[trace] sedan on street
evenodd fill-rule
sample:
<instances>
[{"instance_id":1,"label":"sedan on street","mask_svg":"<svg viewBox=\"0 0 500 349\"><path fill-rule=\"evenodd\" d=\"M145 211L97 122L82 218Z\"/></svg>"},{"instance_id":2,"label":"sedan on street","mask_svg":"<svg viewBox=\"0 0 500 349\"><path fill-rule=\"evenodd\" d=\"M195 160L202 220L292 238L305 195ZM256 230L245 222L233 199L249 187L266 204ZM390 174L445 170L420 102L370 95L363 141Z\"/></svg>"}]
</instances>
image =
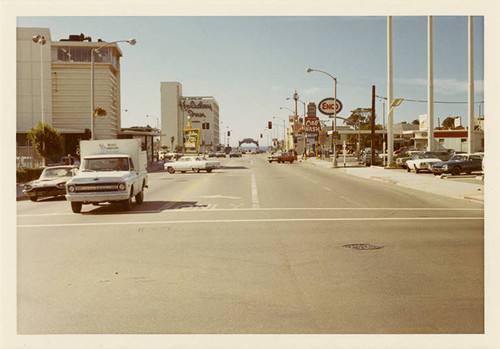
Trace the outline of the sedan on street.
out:
<instances>
[{"instance_id":1,"label":"sedan on street","mask_svg":"<svg viewBox=\"0 0 500 349\"><path fill-rule=\"evenodd\" d=\"M193 171L197 173L202 170L210 173L214 169L220 168L220 162L213 160L208 160L201 156L185 156L174 162L169 162L164 164L164 169L172 174L179 170L182 174L188 171Z\"/></svg>"},{"instance_id":2,"label":"sedan on street","mask_svg":"<svg viewBox=\"0 0 500 349\"><path fill-rule=\"evenodd\" d=\"M435 163L440 163L438 162L446 161L450 159L453 153L447 152L443 152L439 151L435 152L424 151L416 155L410 160L407 161L406 164L407 171L410 172L413 170L418 174L422 171L427 171L431 172L431 165Z\"/></svg>"},{"instance_id":3,"label":"sedan on street","mask_svg":"<svg viewBox=\"0 0 500 349\"><path fill-rule=\"evenodd\" d=\"M477 154L456 154L447 161L436 163L431 166L431 170L435 175L439 175L445 173L449 173L453 175L459 175L464 172L468 174L472 172L477 172L482 171L482 159L481 155Z\"/></svg>"},{"instance_id":4,"label":"sedan on street","mask_svg":"<svg viewBox=\"0 0 500 349\"><path fill-rule=\"evenodd\" d=\"M38 198L45 197L61 196L66 194L66 182L70 180L78 171L78 166L70 165L64 166L53 166L45 168L38 179L27 183L24 185L23 192L32 201L37 201Z\"/></svg>"}]
</instances>

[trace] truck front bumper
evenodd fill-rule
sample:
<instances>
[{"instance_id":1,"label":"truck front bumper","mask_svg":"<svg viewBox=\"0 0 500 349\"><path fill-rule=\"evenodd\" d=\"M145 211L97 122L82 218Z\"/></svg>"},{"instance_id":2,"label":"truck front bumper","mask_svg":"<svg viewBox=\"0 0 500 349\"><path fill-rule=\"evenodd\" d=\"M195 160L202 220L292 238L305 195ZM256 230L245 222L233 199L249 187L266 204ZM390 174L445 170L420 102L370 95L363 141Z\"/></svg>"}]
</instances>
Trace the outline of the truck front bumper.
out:
<instances>
[{"instance_id":1,"label":"truck front bumper","mask_svg":"<svg viewBox=\"0 0 500 349\"><path fill-rule=\"evenodd\" d=\"M78 193L66 194L66 199L71 202L93 203L106 202L112 202L124 200L127 200L130 196L129 192L125 191L121 191L119 192L103 192L93 193L89 192L85 193Z\"/></svg>"}]
</instances>

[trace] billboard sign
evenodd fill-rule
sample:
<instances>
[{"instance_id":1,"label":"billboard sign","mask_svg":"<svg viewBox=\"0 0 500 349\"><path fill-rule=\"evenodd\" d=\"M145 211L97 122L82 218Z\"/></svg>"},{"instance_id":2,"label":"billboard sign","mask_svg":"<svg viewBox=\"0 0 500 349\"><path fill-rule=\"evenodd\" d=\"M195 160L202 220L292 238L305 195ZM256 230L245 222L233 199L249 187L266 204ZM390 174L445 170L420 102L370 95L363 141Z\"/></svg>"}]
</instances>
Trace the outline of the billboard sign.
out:
<instances>
[{"instance_id":1,"label":"billboard sign","mask_svg":"<svg viewBox=\"0 0 500 349\"><path fill-rule=\"evenodd\" d=\"M319 103L318 108L319 112L326 115L332 116L336 114L339 114L342 109L342 105L341 100L330 97L324 99Z\"/></svg>"},{"instance_id":2,"label":"billboard sign","mask_svg":"<svg viewBox=\"0 0 500 349\"><path fill-rule=\"evenodd\" d=\"M312 117L316 117L316 104L313 102L309 102L307 106L307 116Z\"/></svg>"},{"instance_id":3,"label":"billboard sign","mask_svg":"<svg viewBox=\"0 0 500 349\"><path fill-rule=\"evenodd\" d=\"M427 131L428 125L428 115L426 114L422 114L424 115L419 115L419 131Z\"/></svg>"},{"instance_id":4,"label":"billboard sign","mask_svg":"<svg viewBox=\"0 0 500 349\"><path fill-rule=\"evenodd\" d=\"M306 117L305 120L305 129L306 133L319 133L321 129L321 127L320 122L318 117Z\"/></svg>"},{"instance_id":5,"label":"billboard sign","mask_svg":"<svg viewBox=\"0 0 500 349\"><path fill-rule=\"evenodd\" d=\"M199 148L199 142L201 133L201 129L184 129L184 149L185 147L187 153L197 153Z\"/></svg>"}]
</instances>

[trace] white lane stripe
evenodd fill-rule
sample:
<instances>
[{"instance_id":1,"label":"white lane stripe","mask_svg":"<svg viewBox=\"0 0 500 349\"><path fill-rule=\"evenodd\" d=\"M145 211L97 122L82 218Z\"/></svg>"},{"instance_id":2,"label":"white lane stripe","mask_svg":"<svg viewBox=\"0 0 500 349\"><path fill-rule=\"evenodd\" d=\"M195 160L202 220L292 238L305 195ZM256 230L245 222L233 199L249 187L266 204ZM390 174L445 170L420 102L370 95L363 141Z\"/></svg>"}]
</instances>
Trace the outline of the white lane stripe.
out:
<instances>
[{"instance_id":1,"label":"white lane stripe","mask_svg":"<svg viewBox=\"0 0 500 349\"><path fill-rule=\"evenodd\" d=\"M252 208L259 208L259 204L258 197L257 188L254 174L252 174L251 176L251 180L252 198Z\"/></svg>"},{"instance_id":2,"label":"white lane stripe","mask_svg":"<svg viewBox=\"0 0 500 349\"><path fill-rule=\"evenodd\" d=\"M398 208L373 208L351 207L345 207L341 208L238 208L216 209L197 209L197 211L223 212L226 211L297 211L303 210L312 211L323 211L327 210L338 211L367 210L365 211L484 211L484 208ZM164 213L193 212L193 210L174 209L164 210L159 210L143 211L114 212L102 213L95 213L96 216L111 215L115 215L120 214L127 215L151 213ZM43 214L25 214L17 215L17 217L31 217L54 216L63 216L68 215L75 216L75 213L47 213ZM94 215L90 212L84 212L83 216ZM185 208L190 208L186 206Z\"/></svg>"},{"instance_id":3,"label":"white lane stripe","mask_svg":"<svg viewBox=\"0 0 500 349\"><path fill-rule=\"evenodd\" d=\"M358 217L356 218L301 218L267 219L245 219L223 220L189 220L157 221L129 222L110 222L88 223L48 224L26 225L17 225L18 228L29 228L52 227L64 227L87 226L102 226L125 225L137 225L160 224L174 224L227 223L248 223L271 222L310 222L333 221L379 221L430 220L484 220L484 217L403 217L399 218L395 217L386 217L368 218Z\"/></svg>"},{"instance_id":4,"label":"white lane stripe","mask_svg":"<svg viewBox=\"0 0 500 349\"><path fill-rule=\"evenodd\" d=\"M333 191L331 189L325 186L324 185L324 189L328 191Z\"/></svg>"}]
</instances>

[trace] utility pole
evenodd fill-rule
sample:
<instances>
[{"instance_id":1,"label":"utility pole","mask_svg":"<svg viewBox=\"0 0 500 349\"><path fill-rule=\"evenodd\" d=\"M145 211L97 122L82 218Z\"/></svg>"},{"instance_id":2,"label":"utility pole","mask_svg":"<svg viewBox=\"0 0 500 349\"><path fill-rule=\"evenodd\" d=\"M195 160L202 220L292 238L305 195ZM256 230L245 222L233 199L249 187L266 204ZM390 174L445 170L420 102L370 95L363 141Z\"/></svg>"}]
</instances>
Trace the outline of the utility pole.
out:
<instances>
[{"instance_id":1,"label":"utility pole","mask_svg":"<svg viewBox=\"0 0 500 349\"><path fill-rule=\"evenodd\" d=\"M433 20L432 16L428 16L428 124L428 151L434 151L434 101L434 95L433 72Z\"/></svg>"},{"instance_id":2,"label":"utility pole","mask_svg":"<svg viewBox=\"0 0 500 349\"><path fill-rule=\"evenodd\" d=\"M375 85L372 85L372 97L371 126L371 165L375 165Z\"/></svg>"},{"instance_id":3,"label":"utility pole","mask_svg":"<svg viewBox=\"0 0 500 349\"><path fill-rule=\"evenodd\" d=\"M473 16L469 16L468 27L468 38L469 44L468 61L469 59L468 76L469 81L468 84L468 130L468 148L467 146L468 153L472 153L474 149L473 150L474 120L474 69L473 30Z\"/></svg>"}]
</instances>

